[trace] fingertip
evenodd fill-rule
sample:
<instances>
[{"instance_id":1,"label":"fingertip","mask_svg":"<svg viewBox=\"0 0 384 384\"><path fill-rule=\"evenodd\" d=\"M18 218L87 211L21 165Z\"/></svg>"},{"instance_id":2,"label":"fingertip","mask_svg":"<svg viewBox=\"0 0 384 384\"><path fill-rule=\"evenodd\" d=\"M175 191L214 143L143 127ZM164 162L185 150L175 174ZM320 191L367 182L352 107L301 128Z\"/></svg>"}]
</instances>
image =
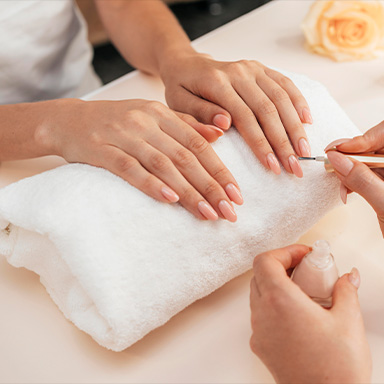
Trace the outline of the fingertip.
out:
<instances>
[{"instance_id":1,"label":"fingertip","mask_svg":"<svg viewBox=\"0 0 384 384\"><path fill-rule=\"evenodd\" d=\"M212 121L215 126L223 130L228 130L231 126L231 118L226 115L219 113L214 116Z\"/></svg>"},{"instance_id":2,"label":"fingertip","mask_svg":"<svg viewBox=\"0 0 384 384\"><path fill-rule=\"evenodd\" d=\"M302 110L302 122L305 123L309 124L313 124L313 119L310 111L309 108L305 107Z\"/></svg>"},{"instance_id":3,"label":"fingertip","mask_svg":"<svg viewBox=\"0 0 384 384\"><path fill-rule=\"evenodd\" d=\"M161 189L161 193L164 198L169 202L171 203L175 203L179 201L179 197L177 193L167 186L164 185Z\"/></svg>"},{"instance_id":4,"label":"fingertip","mask_svg":"<svg viewBox=\"0 0 384 384\"><path fill-rule=\"evenodd\" d=\"M351 271L348 275L348 279L351 284L357 289L359 289L361 281L360 274L357 268L353 267Z\"/></svg>"}]
</instances>

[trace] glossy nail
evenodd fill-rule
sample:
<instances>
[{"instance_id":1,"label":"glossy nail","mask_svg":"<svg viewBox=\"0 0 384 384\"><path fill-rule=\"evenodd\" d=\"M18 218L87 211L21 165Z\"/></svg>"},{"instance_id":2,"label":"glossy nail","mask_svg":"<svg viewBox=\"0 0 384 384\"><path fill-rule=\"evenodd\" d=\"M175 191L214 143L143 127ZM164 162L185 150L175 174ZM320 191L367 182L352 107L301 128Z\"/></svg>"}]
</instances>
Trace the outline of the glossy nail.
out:
<instances>
[{"instance_id":1,"label":"glossy nail","mask_svg":"<svg viewBox=\"0 0 384 384\"><path fill-rule=\"evenodd\" d=\"M169 201L173 203L179 201L179 196L170 188L166 186L164 186L161 188L161 192L164 197Z\"/></svg>"},{"instance_id":2,"label":"glossy nail","mask_svg":"<svg viewBox=\"0 0 384 384\"><path fill-rule=\"evenodd\" d=\"M343 203L346 204L347 202L347 198L348 190L345 186L345 185L341 183L340 186L340 196Z\"/></svg>"},{"instance_id":3,"label":"glossy nail","mask_svg":"<svg viewBox=\"0 0 384 384\"><path fill-rule=\"evenodd\" d=\"M311 152L309 143L308 142L305 138L301 138L299 141L299 143L300 155L304 157L309 157L311 156Z\"/></svg>"},{"instance_id":4,"label":"glossy nail","mask_svg":"<svg viewBox=\"0 0 384 384\"><path fill-rule=\"evenodd\" d=\"M267 161L270 168L276 175L279 175L281 173L281 169L278 161L273 153L269 153L267 156Z\"/></svg>"},{"instance_id":5,"label":"glossy nail","mask_svg":"<svg viewBox=\"0 0 384 384\"><path fill-rule=\"evenodd\" d=\"M360 281L361 281L359 272L354 266L351 271L348 275L348 278L351 284L355 286L358 289L360 286Z\"/></svg>"},{"instance_id":6,"label":"glossy nail","mask_svg":"<svg viewBox=\"0 0 384 384\"><path fill-rule=\"evenodd\" d=\"M354 164L353 163L348 157L338 152L334 151L328 151L327 156L332 165L336 171L340 173L341 175L346 177L350 172L352 169Z\"/></svg>"},{"instance_id":7,"label":"glossy nail","mask_svg":"<svg viewBox=\"0 0 384 384\"><path fill-rule=\"evenodd\" d=\"M208 129L212 130L212 131L214 134L219 136L220 137L224 135L224 132L220 129L212 125L207 125Z\"/></svg>"},{"instance_id":8,"label":"glossy nail","mask_svg":"<svg viewBox=\"0 0 384 384\"><path fill-rule=\"evenodd\" d=\"M334 148L341 144L349 141L353 139L350 138L343 138L334 141L327 145L324 150L326 152L332 148Z\"/></svg>"},{"instance_id":9,"label":"glossy nail","mask_svg":"<svg viewBox=\"0 0 384 384\"><path fill-rule=\"evenodd\" d=\"M243 198L240 191L233 183L229 183L225 188L225 190L228 196L232 201L238 205L242 205L243 203Z\"/></svg>"},{"instance_id":10,"label":"glossy nail","mask_svg":"<svg viewBox=\"0 0 384 384\"><path fill-rule=\"evenodd\" d=\"M302 112L303 118L303 122L306 123L311 124L313 123L313 119L311 114L308 108L303 108Z\"/></svg>"},{"instance_id":11,"label":"glossy nail","mask_svg":"<svg viewBox=\"0 0 384 384\"><path fill-rule=\"evenodd\" d=\"M226 116L222 114L218 114L214 116L213 120L213 124L219 128L224 130L228 130L230 128L231 124L231 120Z\"/></svg>"},{"instance_id":12,"label":"glossy nail","mask_svg":"<svg viewBox=\"0 0 384 384\"><path fill-rule=\"evenodd\" d=\"M200 201L198 204L198 209L200 212L206 219L214 221L218 219L218 215L215 211L209 204L204 201Z\"/></svg>"},{"instance_id":13,"label":"glossy nail","mask_svg":"<svg viewBox=\"0 0 384 384\"><path fill-rule=\"evenodd\" d=\"M219 208L225 219L226 219L231 222L236 222L237 218L237 216L233 208L226 200L222 200L219 204Z\"/></svg>"},{"instance_id":14,"label":"glossy nail","mask_svg":"<svg viewBox=\"0 0 384 384\"><path fill-rule=\"evenodd\" d=\"M293 173L294 174L298 177L300 178L303 177L303 172L301 167L297 159L294 155L290 155L288 160L290 165L290 167Z\"/></svg>"}]
</instances>

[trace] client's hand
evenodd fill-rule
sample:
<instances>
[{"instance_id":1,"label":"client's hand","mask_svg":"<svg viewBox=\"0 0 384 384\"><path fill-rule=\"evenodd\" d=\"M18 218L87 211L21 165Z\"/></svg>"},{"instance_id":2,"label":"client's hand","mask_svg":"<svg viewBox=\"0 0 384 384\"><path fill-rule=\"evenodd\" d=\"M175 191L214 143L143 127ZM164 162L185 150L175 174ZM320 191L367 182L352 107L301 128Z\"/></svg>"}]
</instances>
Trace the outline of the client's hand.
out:
<instances>
[{"instance_id":1,"label":"client's hand","mask_svg":"<svg viewBox=\"0 0 384 384\"><path fill-rule=\"evenodd\" d=\"M140 100L108 101L90 101L86 102L74 99L58 101L58 105L38 133L41 139L46 141L51 153L62 156L69 162L86 163L108 169L148 195L160 201L171 203L178 201L199 219L216 220L219 216L233 222L237 220L231 201L242 205L242 198L237 184L234 178L218 157L203 135L210 141L217 139L221 133L217 128L198 123L193 117L182 114L178 115L159 102Z\"/></svg>"},{"instance_id":2,"label":"client's hand","mask_svg":"<svg viewBox=\"0 0 384 384\"><path fill-rule=\"evenodd\" d=\"M252 350L263 361L278 383L369 383L371 373L371 358L359 305L357 294L360 278L356 269L341 277L334 288L332 309L327 310L311 300L289 277L286 271L296 266L309 250L306 245L294 245L258 255L254 261L254 276L251 282L251 294L250 299L253 335L250 342Z\"/></svg>"},{"instance_id":3,"label":"client's hand","mask_svg":"<svg viewBox=\"0 0 384 384\"><path fill-rule=\"evenodd\" d=\"M381 230L384 236L384 169L376 169L370 170L365 164L352 160L337 152L329 151L327 155L336 172L336 174L342 182L341 187L341 199L346 202L348 191L353 191L358 193L365 198L375 211L377 215ZM384 154L384 121L378 125L367 131L364 135L356 137L352 139L340 139L328 145L326 150L335 146L338 151L350 153L358 153L369 152L373 153Z\"/></svg>"},{"instance_id":4,"label":"client's hand","mask_svg":"<svg viewBox=\"0 0 384 384\"><path fill-rule=\"evenodd\" d=\"M220 62L212 59L206 55L188 51L175 54L167 60L163 59L161 70L161 75L166 88L166 97L168 105L173 109L194 115L199 121L209 124L214 124L225 131L233 124L243 137L263 165L277 174L281 173L280 168L276 155L287 171L301 178L302 170L294 152L300 156L310 156L310 149L302 123L313 123L307 102L292 81L278 72L266 67L257 61Z\"/></svg>"}]
</instances>

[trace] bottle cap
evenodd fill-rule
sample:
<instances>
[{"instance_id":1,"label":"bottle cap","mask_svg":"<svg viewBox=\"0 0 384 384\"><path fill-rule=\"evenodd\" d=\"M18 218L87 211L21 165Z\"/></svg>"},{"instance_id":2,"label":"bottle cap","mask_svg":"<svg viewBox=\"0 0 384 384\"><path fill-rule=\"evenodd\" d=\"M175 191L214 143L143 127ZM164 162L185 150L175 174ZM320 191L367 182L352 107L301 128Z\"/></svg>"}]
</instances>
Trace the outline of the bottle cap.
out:
<instances>
[{"instance_id":1,"label":"bottle cap","mask_svg":"<svg viewBox=\"0 0 384 384\"><path fill-rule=\"evenodd\" d=\"M322 269L326 268L328 264L332 261L332 256L330 247L329 243L325 240L318 240L313 244L312 249L312 250L307 256L309 261L316 267L320 269Z\"/></svg>"}]
</instances>

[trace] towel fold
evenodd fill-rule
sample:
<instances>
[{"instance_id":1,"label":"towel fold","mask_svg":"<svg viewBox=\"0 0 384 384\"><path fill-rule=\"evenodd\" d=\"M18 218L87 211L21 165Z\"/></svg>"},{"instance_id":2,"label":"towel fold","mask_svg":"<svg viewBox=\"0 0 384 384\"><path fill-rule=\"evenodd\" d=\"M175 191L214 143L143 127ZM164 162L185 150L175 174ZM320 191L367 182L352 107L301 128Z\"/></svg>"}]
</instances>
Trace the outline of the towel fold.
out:
<instances>
[{"instance_id":1,"label":"towel fold","mask_svg":"<svg viewBox=\"0 0 384 384\"><path fill-rule=\"evenodd\" d=\"M335 175L325 173L322 163L308 162L302 164L304 173L303 179L284 173L278 176L263 168L236 131L232 128L213 147L238 181L244 197L244 205L236 208L239 220L234 224L220 219L216 222L205 222L197 220L181 206L160 203L148 197L108 171L90 166L77 164L67 165L20 181L0 190L0 251L14 267L25 267L40 275L40 280L65 316L78 327L92 336L99 344L115 351L122 351L196 300L207 295L231 279L249 269L256 253L293 243L339 201L339 183ZM313 154L318 155L331 140L354 136L360 133L322 85L299 75L289 74L309 102L314 121L313 125L306 127Z\"/></svg>"}]
</instances>

